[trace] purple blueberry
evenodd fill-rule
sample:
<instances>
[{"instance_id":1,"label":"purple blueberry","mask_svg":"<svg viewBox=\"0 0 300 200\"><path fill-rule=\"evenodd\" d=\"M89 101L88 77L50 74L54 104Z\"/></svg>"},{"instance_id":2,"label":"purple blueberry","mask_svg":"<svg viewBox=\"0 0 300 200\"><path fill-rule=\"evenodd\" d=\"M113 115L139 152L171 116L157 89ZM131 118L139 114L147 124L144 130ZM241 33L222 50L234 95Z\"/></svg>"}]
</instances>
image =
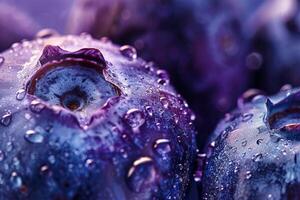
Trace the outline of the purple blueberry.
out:
<instances>
[{"instance_id":1,"label":"purple blueberry","mask_svg":"<svg viewBox=\"0 0 300 200\"><path fill-rule=\"evenodd\" d=\"M138 57L134 48L130 46L119 47L105 40L94 40L88 34L79 36L58 36L38 39L33 41L20 43L0 55L0 78L1 82L0 115L0 199L149 199L183 199L190 181L195 148L195 131L192 124L193 116L186 103L175 91L170 84L167 73L154 67Z\"/></svg>"},{"instance_id":2,"label":"purple blueberry","mask_svg":"<svg viewBox=\"0 0 300 200\"><path fill-rule=\"evenodd\" d=\"M60 33L64 33L66 26L66 24L70 10L74 1L72 0L53 0L49 1L31 0L1 0L1 2L11 5L15 7L20 11L16 12L9 12L15 15L8 15L3 19L7 20L16 15L21 11L22 13L26 13L26 15L32 18L39 26L39 28L43 28L54 29ZM34 31L29 28L27 31L32 31L34 34L37 30ZM10 23L11 26L14 27L14 23Z\"/></svg>"},{"instance_id":3,"label":"purple blueberry","mask_svg":"<svg viewBox=\"0 0 300 200\"><path fill-rule=\"evenodd\" d=\"M241 26L234 15L223 7L211 2L191 0L173 0L169 1L153 0L117 0L111 1L105 0L101 1L95 0L77 0L72 11L68 30L72 33L77 34L87 32L98 38L107 36L116 42L123 44L128 43L136 48L146 60L153 61L168 71L171 76L171 81L174 85L190 103L197 116L197 124L201 134L199 141L201 144L221 116L235 106L236 99L246 88L249 74L249 70L246 66L246 58L248 54L248 39L243 36Z\"/></svg>"},{"instance_id":4,"label":"purple blueberry","mask_svg":"<svg viewBox=\"0 0 300 200\"><path fill-rule=\"evenodd\" d=\"M26 14L14 6L1 2L0 3L0 52L3 51L8 48L14 43L20 41L24 39L31 39L34 37L35 33L38 29L38 25L36 24L32 18L31 18Z\"/></svg>"},{"instance_id":5,"label":"purple blueberry","mask_svg":"<svg viewBox=\"0 0 300 200\"><path fill-rule=\"evenodd\" d=\"M254 74L255 76L251 84L253 86L264 90L270 93L274 93L279 90L282 85L286 84L290 84L294 86L300 86L300 82L297 75L300 71L298 66L300 62L299 58L300 38L300 23L299 19L300 9L299 1L295 0L288 0L284 1L278 0L255 0L251 1L239 0L226 0L224 1L218 1L218 4L222 4L239 19L244 35L251 40L251 45L250 52L252 52L247 58L251 67L257 68ZM254 60L254 65L251 64L251 60Z\"/></svg>"},{"instance_id":6,"label":"purple blueberry","mask_svg":"<svg viewBox=\"0 0 300 200\"><path fill-rule=\"evenodd\" d=\"M299 176L300 170L299 157L300 153L299 148L300 120L299 122L300 89L295 89L291 90L285 90L274 96L268 97L262 95L258 95L241 105L234 111L226 116L217 127L214 134L216 137L210 145L208 153L208 158L207 163L204 169L203 184L203 199L275 199L299 199Z\"/></svg>"}]
</instances>

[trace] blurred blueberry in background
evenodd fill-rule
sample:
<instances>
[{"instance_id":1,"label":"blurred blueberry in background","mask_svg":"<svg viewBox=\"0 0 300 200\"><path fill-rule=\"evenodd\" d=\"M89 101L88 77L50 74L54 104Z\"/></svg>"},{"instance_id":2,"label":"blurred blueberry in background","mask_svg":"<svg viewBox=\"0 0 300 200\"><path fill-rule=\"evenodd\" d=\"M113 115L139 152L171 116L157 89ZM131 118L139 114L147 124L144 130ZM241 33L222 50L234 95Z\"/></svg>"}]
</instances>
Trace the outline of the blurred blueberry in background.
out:
<instances>
[{"instance_id":1,"label":"blurred blueberry in background","mask_svg":"<svg viewBox=\"0 0 300 200\"><path fill-rule=\"evenodd\" d=\"M0 51L2 51L10 47L12 43L19 41L23 39L29 39L33 38L35 34L38 30L38 26L32 18L31 18L25 13L21 10L12 5L0 2Z\"/></svg>"},{"instance_id":2,"label":"blurred blueberry in background","mask_svg":"<svg viewBox=\"0 0 300 200\"><path fill-rule=\"evenodd\" d=\"M78 34L82 32L91 33L95 38L106 37L111 38L115 43L134 45L141 56L149 61L153 61L170 73L172 81L178 90L187 100L197 115L196 122L199 131L198 144L202 146L208 134L223 114L235 106L237 97L246 89L249 71L244 64L249 44L247 39L242 33L241 26L235 15L221 5L206 1L195 1L175 0L169 1L151 0L116 0L112 1L78 0L73 7L69 21L68 29L71 33Z\"/></svg>"}]
</instances>

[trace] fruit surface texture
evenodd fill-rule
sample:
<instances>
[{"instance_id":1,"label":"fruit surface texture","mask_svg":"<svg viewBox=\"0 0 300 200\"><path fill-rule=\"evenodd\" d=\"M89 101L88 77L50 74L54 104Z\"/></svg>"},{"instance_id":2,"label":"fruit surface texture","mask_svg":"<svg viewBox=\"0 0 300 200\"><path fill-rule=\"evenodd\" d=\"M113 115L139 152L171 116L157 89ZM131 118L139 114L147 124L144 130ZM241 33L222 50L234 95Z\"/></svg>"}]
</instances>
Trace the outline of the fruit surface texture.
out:
<instances>
[{"instance_id":1,"label":"fruit surface texture","mask_svg":"<svg viewBox=\"0 0 300 200\"><path fill-rule=\"evenodd\" d=\"M96 40L84 34L80 36L60 36L41 38L16 44L0 55L0 159L0 199L137 199L183 199L190 179L191 165L195 150L195 131L192 123L194 117L187 104L176 92L169 83L168 74L139 58L135 49L130 46L116 46L106 39Z\"/></svg>"},{"instance_id":2,"label":"fruit surface texture","mask_svg":"<svg viewBox=\"0 0 300 200\"><path fill-rule=\"evenodd\" d=\"M299 130L300 125L299 120L300 90L297 89L282 91L276 95L271 97L259 96L254 97L251 102L246 103L231 113L227 115L223 121L219 124L215 131L216 138L212 143L213 148L210 154L205 168L203 182L204 194L203 199L298 199L299 195L297 189L299 186Z\"/></svg>"}]
</instances>

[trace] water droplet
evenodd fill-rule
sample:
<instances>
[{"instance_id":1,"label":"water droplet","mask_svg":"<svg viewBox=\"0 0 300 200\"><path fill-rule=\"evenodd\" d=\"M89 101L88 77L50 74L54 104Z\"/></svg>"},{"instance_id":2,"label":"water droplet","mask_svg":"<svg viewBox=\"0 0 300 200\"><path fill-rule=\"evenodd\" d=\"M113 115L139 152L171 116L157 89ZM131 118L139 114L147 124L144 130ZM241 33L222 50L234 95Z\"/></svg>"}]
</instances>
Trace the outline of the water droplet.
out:
<instances>
[{"instance_id":1,"label":"water droplet","mask_svg":"<svg viewBox=\"0 0 300 200\"><path fill-rule=\"evenodd\" d=\"M247 140L243 140L242 142L242 146L245 147L247 144Z\"/></svg>"},{"instance_id":2,"label":"water droplet","mask_svg":"<svg viewBox=\"0 0 300 200\"><path fill-rule=\"evenodd\" d=\"M154 186L150 186L155 182L156 176L156 172L153 164L153 160L149 157L142 157L134 161L134 162L132 166L129 170L127 176L127 183L130 189L134 191L135 192L142 192L146 191L151 188L152 190Z\"/></svg>"},{"instance_id":3,"label":"water droplet","mask_svg":"<svg viewBox=\"0 0 300 200\"><path fill-rule=\"evenodd\" d=\"M7 142L6 147L7 152L9 152L13 150L13 143L11 142Z\"/></svg>"},{"instance_id":4,"label":"water droplet","mask_svg":"<svg viewBox=\"0 0 300 200\"><path fill-rule=\"evenodd\" d=\"M256 141L257 145L260 145L263 141L263 139L259 139Z\"/></svg>"},{"instance_id":5,"label":"water droplet","mask_svg":"<svg viewBox=\"0 0 300 200\"><path fill-rule=\"evenodd\" d=\"M37 100L33 100L30 105L30 110L35 113L40 113L45 107L45 105L41 103L41 102Z\"/></svg>"},{"instance_id":6,"label":"water droplet","mask_svg":"<svg viewBox=\"0 0 300 200\"><path fill-rule=\"evenodd\" d=\"M166 139L160 139L156 140L154 145L154 149L157 154L162 156L165 157L166 155L167 154L171 152L170 140Z\"/></svg>"},{"instance_id":7,"label":"water droplet","mask_svg":"<svg viewBox=\"0 0 300 200\"><path fill-rule=\"evenodd\" d=\"M156 73L158 77L159 78L157 82L162 85L166 85L169 84L170 80L169 82L169 77L168 73L164 70L157 70L157 73Z\"/></svg>"},{"instance_id":8,"label":"water droplet","mask_svg":"<svg viewBox=\"0 0 300 200\"><path fill-rule=\"evenodd\" d=\"M284 149L281 151L283 155L287 155L287 151Z\"/></svg>"},{"instance_id":9,"label":"water droplet","mask_svg":"<svg viewBox=\"0 0 300 200\"><path fill-rule=\"evenodd\" d=\"M5 157L4 152L0 150L0 161L3 161Z\"/></svg>"},{"instance_id":10,"label":"water droplet","mask_svg":"<svg viewBox=\"0 0 300 200\"><path fill-rule=\"evenodd\" d=\"M90 159L87 159L85 163L85 166L89 168L93 167L94 165L94 160Z\"/></svg>"},{"instance_id":11,"label":"water droplet","mask_svg":"<svg viewBox=\"0 0 300 200\"><path fill-rule=\"evenodd\" d=\"M154 71L154 63L153 62L149 62L144 65L144 66L146 70L150 72Z\"/></svg>"},{"instance_id":12,"label":"water droplet","mask_svg":"<svg viewBox=\"0 0 300 200\"><path fill-rule=\"evenodd\" d=\"M252 176L251 171L247 171L246 174L246 179L250 179Z\"/></svg>"},{"instance_id":13,"label":"water droplet","mask_svg":"<svg viewBox=\"0 0 300 200\"><path fill-rule=\"evenodd\" d=\"M20 101L24 99L26 94L26 90L25 89L21 89L17 91L16 94L16 99Z\"/></svg>"},{"instance_id":14,"label":"water droplet","mask_svg":"<svg viewBox=\"0 0 300 200\"><path fill-rule=\"evenodd\" d=\"M261 102L262 103L266 101L267 97L264 95L258 95L254 97L251 102L254 103L260 103Z\"/></svg>"},{"instance_id":15,"label":"water droplet","mask_svg":"<svg viewBox=\"0 0 300 200\"><path fill-rule=\"evenodd\" d=\"M135 48L131 46L127 45L123 45L125 46L120 47L120 50L121 54L131 60L136 59L137 57L137 53Z\"/></svg>"},{"instance_id":16,"label":"water droplet","mask_svg":"<svg viewBox=\"0 0 300 200\"><path fill-rule=\"evenodd\" d=\"M37 32L36 37L37 38L47 38L59 35L57 31L54 31L56 30L45 28L47 29L43 29Z\"/></svg>"},{"instance_id":17,"label":"water droplet","mask_svg":"<svg viewBox=\"0 0 300 200\"><path fill-rule=\"evenodd\" d=\"M101 37L99 40L104 43L110 43L112 41L107 37Z\"/></svg>"},{"instance_id":18,"label":"water droplet","mask_svg":"<svg viewBox=\"0 0 300 200\"><path fill-rule=\"evenodd\" d=\"M200 182L202 180L203 172L204 167L207 159L207 154L203 154L204 153L200 154L197 154L197 169L194 175L193 175L195 183L196 182Z\"/></svg>"},{"instance_id":19,"label":"water droplet","mask_svg":"<svg viewBox=\"0 0 300 200\"><path fill-rule=\"evenodd\" d=\"M19 188L22 186L22 180L20 176L15 172L12 172L10 179L11 182L13 187L18 189Z\"/></svg>"},{"instance_id":20,"label":"water droplet","mask_svg":"<svg viewBox=\"0 0 300 200\"><path fill-rule=\"evenodd\" d=\"M44 174L45 174L49 171L49 167L47 165L43 165L40 169L40 172Z\"/></svg>"},{"instance_id":21,"label":"water droplet","mask_svg":"<svg viewBox=\"0 0 300 200\"><path fill-rule=\"evenodd\" d=\"M251 70L256 70L260 68L263 62L263 58L262 58L261 54L257 53L258 52L254 52L250 54L247 57L246 62L246 66Z\"/></svg>"},{"instance_id":22,"label":"water droplet","mask_svg":"<svg viewBox=\"0 0 300 200\"><path fill-rule=\"evenodd\" d=\"M24 117L26 118L24 119L30 120L31 119L31 115L29 113L25 113Z\"/></svg>"},{"instance_id":23,"label":"water droplet","mask_svg":"<svg viewBox=\"0 0 300 200\"><path fill-rule=\"evenodd\" d=\"M4 63L5 59L3 56L0 56L0 66Z\"/></svg>"},{"instance_id":24,"label":"water droplet","mask_svg":"<svg viewBox=\"0 0 300 200\"><path fill-rule=\"evenodd\" d=\"M256 89L250 89L248 90L242 94L242 95L238 100L238 107L241 108L247 103L251 102L252 100L258 96L263 95L264 95L264 92L260 90Z\"/></svg>"},{"instance_id":25,"label":"water droplet","mask_svg":"<svg viewBox=\"0 0 300 200\"><path fill-rule=\"evenodd\" d=\"M9 126L12 120L12 116L11 112L8 112L4 114L1 118L0 123L4 126Z\"/></svg>"},{"instance_id":26,"label":"water droplet","mask_svg":"<svg viewBox=\"0 0 300 200\"><path fill-rule=\"evenodd\" d=\"M27 130L25 134L25 138L28 142L33 143L42 143L44 139L44 137L39 131L31 130Z\"/></svg>"},{"instance_id":27,"label":"water droplet","mask_svg":"<svg viewBox=\"0 0 300 200\"><path fill-rule=\"evenodd\" d=\"M196 120L196 116L193 112L190 117L191 122L192 121L195 121Z\"/></svg>"},{"instance_id":28,"label":"water droplet","mask_svg":"<svg viewBox=\"0 0 300 200\"><path fill-rule=\"evenodd\" d=\"M124 118L129 125L130 126L135 129L137 129L144 124L145 120L144 114L141 110L137 109L130 109L126 114Z\"/></svg>"},{"instance_id":29,"label":"water droplet","mask_svg":"<svg viewBox=\"0 0 300 200\"><path fill-rule=\"evenodd\" d=\"M250 120L251 118L252 120L253 114L251 113L245 113L247 114L243 114L242 119L243 122L246 122Z\"/></svg>"},{"instance_id":30,"label":"water droplet","mask_svg":"<svg viewBox=\"0 0 300 200\"><path fill-rule=\"evenodd\" d=\"M239 170L238 166L235 166L234 171L234 173L237 173Z\"/></svg>"},{"instance_id":31,"label":"water droplet","mask_svg":"<svg viewBox=\"0 0 300 200\"><path fill-rule=\"evenodd\" d=\"M261 153L254 155L252 158L253 161L256 162L260 161L263 157Z\"/></svg>"},{"instance_id":32,"label":"water droplet","mask_svg":"<svg viewBox=\"0 0 300 200\"><path fill-rule=\"evenodd\" d=\"M169 102L167 98L165 97L161 97L160 100L163 106L163 107L167 109L169 105Z\"/></svg>"},{"instance_id":33,"label":"water droplet","mask_svg":"<svg viewBox=\"0 0 300 200\"><path fill-rule=\"evenodd\" d=\"M146 106L145 109L147 112L149 116L153 116L153 110L151 106Z\"/></svg>"},{"instance_id":34,"label":"water droplet","mask_svg":"<svg viewBox=\"0 0 300 200\"><path fill-rule=\"evenodd\" d=\"M280 91L284 91L291 90L292 89L292 85L288 84L283 85L280 89Z\"/></svg>"},{"instance_id":35,"label":"water droplet","mask_svg":"<svg viewBox=\"0 0 300 200\"><path fill-rule=\"evenodd\" d=\"M18 50L19 48L20 46L21 48L21 43L17 42L15 43L13 43L11 47L14 51Z\"/></svg>"},{"instance_id":36,"label":"water droplet","mask_svg":"<svg viewBox=\"0 0 300 200\"><path fill-rule=\"evenodd\" d=\"M198 172L198 170L193 176L195 182L199 183L200 182L201 182L202 175L202 171L200 176Z\"/></svg>"},{"instance_id":37,"label":"water droplet","mask_svg":"<svg viewBox=\"0 0 300 200\"><path fill-rule=\"evenodd\" d=\"M48 161L52 164L54 164L56 160L54 155L50 155L48 158Z\"/></svg>"}]
</instances>

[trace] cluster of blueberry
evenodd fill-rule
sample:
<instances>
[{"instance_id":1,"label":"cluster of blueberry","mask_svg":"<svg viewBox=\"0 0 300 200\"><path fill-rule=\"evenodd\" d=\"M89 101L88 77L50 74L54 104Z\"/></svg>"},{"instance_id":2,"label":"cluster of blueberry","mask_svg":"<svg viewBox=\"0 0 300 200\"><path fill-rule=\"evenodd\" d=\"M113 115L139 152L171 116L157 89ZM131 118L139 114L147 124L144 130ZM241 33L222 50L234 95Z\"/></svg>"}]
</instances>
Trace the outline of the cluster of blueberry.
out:
<instances>
[{"instance_id":1,"label":"cluster of blueberry","mask_svg":"<svg viewBox=\"0 0 300 200\"><path fill-rule=\"evenodd\" d=\"M300 199L300 106L300 80L297 74L300 69L300 3L296 0L70 0L42 1L38 0L0 0L0 190L0 199L87 200L105 200L218 199L222 200L241 199Z\"/></svg>"}]
</instances>

